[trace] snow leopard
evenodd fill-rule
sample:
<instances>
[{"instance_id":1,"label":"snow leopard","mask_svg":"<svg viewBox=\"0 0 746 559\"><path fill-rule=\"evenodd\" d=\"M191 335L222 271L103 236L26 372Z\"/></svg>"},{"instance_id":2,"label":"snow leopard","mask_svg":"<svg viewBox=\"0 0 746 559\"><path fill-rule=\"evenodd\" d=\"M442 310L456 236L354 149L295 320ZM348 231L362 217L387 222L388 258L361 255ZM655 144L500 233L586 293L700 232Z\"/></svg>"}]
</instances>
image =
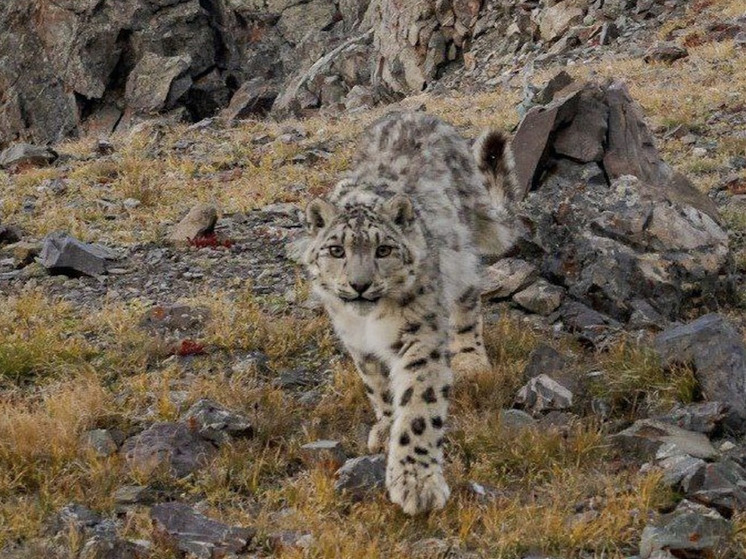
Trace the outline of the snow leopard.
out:
<instances>
[{"instance_id":1,"label":"snow leopard","mask_svg":"<svg viewBox=\"0 0 746 559\"><path fill-rule=\"evenodd\" d=\"M315 295L322 301L339 338L354 361L377 419L368 436L368 447L371 453L387 452L385 484L389 498L410 515L444 507L450 493L443 471L444 429L454 370L462 375L490 368L482 336L480 259L484 256L502 255L512 248L516 235L509 203L517 189L512 156L505 135L496 131L485 132L471 147L452 126L433 116L420 112L391 112L369 126L362 134L352 168L337 184L327 199L316 198L305 207L306 234L302 257Z\"/></svg>"}]
</instances>

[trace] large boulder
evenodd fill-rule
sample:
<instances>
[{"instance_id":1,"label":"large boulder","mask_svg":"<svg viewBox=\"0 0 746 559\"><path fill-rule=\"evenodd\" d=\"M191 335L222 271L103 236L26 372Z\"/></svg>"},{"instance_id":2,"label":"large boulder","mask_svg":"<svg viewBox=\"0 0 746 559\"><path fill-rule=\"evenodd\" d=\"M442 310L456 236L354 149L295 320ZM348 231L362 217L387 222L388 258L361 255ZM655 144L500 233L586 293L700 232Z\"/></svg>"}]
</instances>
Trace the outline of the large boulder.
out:
<instances>
[{"instance_id":1,"label":"large boulder","mask_svg":"<svg viewBox=\"0 0 746 559\"><path fill-rule=\"evenodd\" d=\"M680 317L685 304L716 303L731 296L730 273L732 259L727 235L713 202L661 159L639 108L621 82L604 84L573 84L558 92L550 103L533 107L521 121L513 142L519 186L518 212L532 231L519 242L520 257L534 264L546 281L566 288L570 299L625 323L641 308L669 320Z\"/></svg>"}]
</instances>

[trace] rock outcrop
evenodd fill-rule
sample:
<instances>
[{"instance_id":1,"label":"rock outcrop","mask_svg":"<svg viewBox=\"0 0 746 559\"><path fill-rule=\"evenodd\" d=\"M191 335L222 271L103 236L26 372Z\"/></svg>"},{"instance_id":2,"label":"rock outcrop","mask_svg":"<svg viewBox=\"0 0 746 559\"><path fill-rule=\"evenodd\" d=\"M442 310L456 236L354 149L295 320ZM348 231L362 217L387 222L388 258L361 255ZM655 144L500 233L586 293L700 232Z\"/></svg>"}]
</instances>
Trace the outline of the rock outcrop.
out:
<instances>
[{"instance_id":1,"label":"rock outcrop","mask_svg":"<svg viewBox=\"0 0 746 559\"><path fill-rule=\"evenodd\" d=\"M565 301L559 312L564 322L573 322L576 312L566 315L578 303L623 324L644 317L658 326L681 315L685 305L713 304L731 297L731 257L728 236L712 201L661 159L639 108L622 83L616 82L604 84L572 84L557 92L551 102L529 109L512 140L521 192L517 211L530 230L519 243L517 256L525 260L523 267L535 267L543 281L534 291L546 291L549 283L566 290ZM497 269L507 267L498 261ZM516 301L525 308L526 301Z\"/></svg>"}]
</instances>

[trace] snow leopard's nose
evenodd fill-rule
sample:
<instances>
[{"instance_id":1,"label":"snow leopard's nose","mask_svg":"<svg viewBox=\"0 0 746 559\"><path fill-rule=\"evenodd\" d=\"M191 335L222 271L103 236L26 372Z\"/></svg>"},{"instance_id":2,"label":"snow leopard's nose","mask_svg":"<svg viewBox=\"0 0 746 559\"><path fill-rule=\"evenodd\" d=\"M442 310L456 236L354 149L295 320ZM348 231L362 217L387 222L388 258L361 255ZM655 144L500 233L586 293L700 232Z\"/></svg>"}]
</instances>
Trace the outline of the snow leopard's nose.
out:
<instances>
[{"instance_id":1,"label":"snow leopard's nose","mask_svg":"<svg viewBox=\"0 0 746 559\"><path fill-rule=\"evenodd\" d=\"M372 282L351 282L350 285L359 295L362 295L372 284Z\"/></svg>"}]
</instances>

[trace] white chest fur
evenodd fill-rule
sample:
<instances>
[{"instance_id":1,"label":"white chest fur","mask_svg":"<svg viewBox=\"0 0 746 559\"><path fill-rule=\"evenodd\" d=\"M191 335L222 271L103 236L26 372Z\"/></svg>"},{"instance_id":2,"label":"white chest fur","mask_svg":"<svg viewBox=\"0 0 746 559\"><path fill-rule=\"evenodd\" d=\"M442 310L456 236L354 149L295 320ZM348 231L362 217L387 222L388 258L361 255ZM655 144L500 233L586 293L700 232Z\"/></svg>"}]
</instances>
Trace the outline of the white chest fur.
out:
<instances>
[{"instance_id":1,"label":"white chest fur","mask_svg":"<svg viewBox=\"0 0 746 559\"><path fill-rule=\"evenodd\" d=\"M362 315L342 305L334 309L329 309L335 329L339 337L351 351L360 354L374 354L382 358L386 357L390 352L391 345L398 340L400 323L394 316L383 316L375 309L368 314Z\"/></svg>"}]
</instances>

